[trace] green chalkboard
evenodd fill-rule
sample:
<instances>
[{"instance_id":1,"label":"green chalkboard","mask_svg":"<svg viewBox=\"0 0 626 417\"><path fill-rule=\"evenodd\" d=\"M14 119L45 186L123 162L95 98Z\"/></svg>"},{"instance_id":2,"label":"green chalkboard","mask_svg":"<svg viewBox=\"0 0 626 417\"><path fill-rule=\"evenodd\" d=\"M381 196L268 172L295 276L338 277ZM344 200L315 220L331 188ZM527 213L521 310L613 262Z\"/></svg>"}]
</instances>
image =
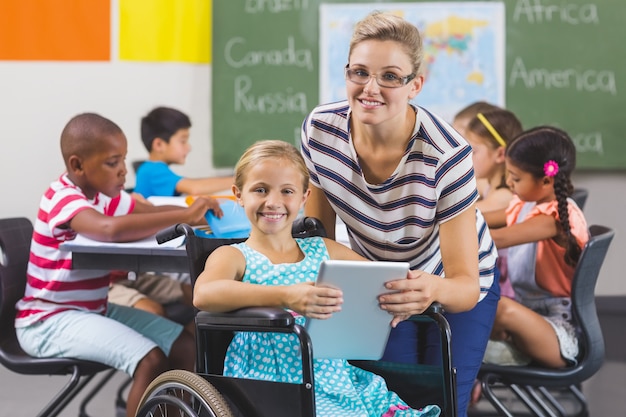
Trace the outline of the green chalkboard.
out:
<instances>
[{"instance_id":1,"label":"green chalkboard","mask_svg":"<svg viewBox=\"0 0 626 417\"><path fill-rule=\"evenodd\" d=\"M626 78L626 53L622 43L626 38L625 10L622 0L505 0L504 5L504 95L502 104L516 113L527 128L540 124L552 124L567 130L575 141L578 151L578 167L582 169L626 169L626 118L622 113L626 108L626 93L619 91ZM372 11L378 5L390 3L414 3L416 1L316 0L213 0L212 120L213 162L216 167L232 167L244 149L255 141L263 139L279 139L298 144L300 127L305 116L319 102L320 40L320 19L319 8L321 3L371 3ZM347 57L336 64L342 68ZM448 7L450 2L436 2Z\"/></svg>"}]
</instances>

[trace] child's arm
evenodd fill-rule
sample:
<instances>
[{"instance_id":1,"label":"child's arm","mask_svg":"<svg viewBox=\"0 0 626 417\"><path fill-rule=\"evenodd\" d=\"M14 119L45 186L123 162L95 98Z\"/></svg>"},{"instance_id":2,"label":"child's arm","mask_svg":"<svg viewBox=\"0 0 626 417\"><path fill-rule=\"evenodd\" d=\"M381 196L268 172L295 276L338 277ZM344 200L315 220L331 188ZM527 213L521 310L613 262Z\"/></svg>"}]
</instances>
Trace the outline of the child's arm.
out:
<instances>
[{"instance_id":1,"label":"child's arm","mask_svg":"<svg viewBox=\"0 0 626 417\"><path fill-rule=\"evenodd\" d=\"M155 205L151 203L147 200L142 198L135 198L135 205L132 213L135 214L164 212L162 211L180 210L182 206L170 205ZM203 196L203 198L207 200L209 210L213 211L217 218L221 218L223 216L223 212L221 208L218 200L208 196ZM201 221L202 224L206 224L206 221Z\"/></svg>"},{"instance_id":2,"label":"child's arm","mask_svg":"<svg viewBox=\"0 0 626 417\"><path fill-rule=\"evenodd\" d=\"M484 212L481 211L486 222L489 227L491 233L493 230L491 229L500 228L506 226L506 209L499 209L501 210L496 210Z\"/></svg>"},{"instance_id":3,"label":"child's arm","mask_svg":"<svg viewBox=\"0 0 626 417\"><path fill-rule=\"evenodd\" d=\"M199 224L203 222L206 213L212 204L207 198L197 198L190 207L184 207L170 206L171 209L157 209L165 206L151 206L156 209L152 212L135 213L119 216L107 216L93 209L85 209L79 212L70 220L69 225L74 231L91 239L107 242L124 242L138 240L151 236L160 230L177 223Z\"/></svg>"},{"instance_id":4,"label":"child's arm","mask_svg":"<svg viewBox=\"0 0 626 417\"><path fill-rule=\"evenodd\" d=\"M234 183L234 178L232 177L220 177L198 178L183 178L176 183L176 191L181 194L195 195L212 194L231 189Z\"/></svg>"},{"instance_id":5,"label":"child's arm","mask_svg":"<svg viewBox=\"0 0 626 417\"><path fill-rule=\"evenodd\" d=\"M506 248L512 246L554 238L559 235L559 227L554 217L542 214L519 223L514 224L510 226L490 230L491 235L494 242L498 248Z\"/></svg>"},{"instance_id":6,"label":"child's arm","mask_svg":"<svg viewBox=\"0 0 626 417\"><path fill-rule=\"evenodd\" d=\"M324 319L330 317L332 313L341 310L340 306L343 301L341 290L325 287L317 287L310 283L305 283L283 286L260 285L241 282L245 269L245 259L242 253L238 249L228 246L222 246L215 250L208 258L204 270L197 279L195 284L193 302L195 307L201 310L213 312L223 312L230 311L245 307L272 307L287 308L308 317Z\"/></svg>"},{"instance_id":7,"label":"child's arm","mask_svg":"<svg viewBox=\"0 0 626 417\"><path fill-rule=\"evenodd\" d=\"M493 190L487 195L481 199L476 202L476 207L484 213L496 210L505 210L508 206L513 196L512 192L506 188L501 188L499 189Z\"/></svg>"}]
</instances>

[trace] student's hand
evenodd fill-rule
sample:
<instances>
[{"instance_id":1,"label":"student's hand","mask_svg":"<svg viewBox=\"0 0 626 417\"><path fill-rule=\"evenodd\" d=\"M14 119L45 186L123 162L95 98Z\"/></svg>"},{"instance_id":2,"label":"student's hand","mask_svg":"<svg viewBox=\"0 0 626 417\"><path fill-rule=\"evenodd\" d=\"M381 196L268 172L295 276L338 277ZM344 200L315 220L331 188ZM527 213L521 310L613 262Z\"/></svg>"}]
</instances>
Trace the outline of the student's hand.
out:
<instances>
[{"instance_id":1,"label":"student's hand","mask_svg":"<svg viewBox=\"0 0 626 417\"><path fill-rule=\"evenodd\" d=\"M394 318L392 319L391 326L396 327L398 323L409 318L410 316L423 313L435 300L435 289L437 281L442 279L441 277L432 275L423 271L415 270L410 270L406 279L391 281L385 284L386 288L391 292L382 294L378 298L381 309L393 314Z\"/></svg>"},{"instance_id":2,"label":"student's hand","mask_svg":"<svg viewBox=\"0 0 626 417\"><path fill-rule=\"evenodd\" d=\"M197 199L202 199L206 200L208 205L208 209L212 211L217 218L222 218L223 212L219 204L219 200L214 198L207 195L201 196L188 196L185 201L190 207Z\"/></svg>"},{"instance_id":3,"label":"student's hand","mask_svg":"<svg viewBox=\"0 0 626 417\"><path fill-rule=\"evenodd\" d=\"M208 197L197 197L190 206L186 210L188 211L189 215L188 223L193 225L202 224L206 224L206 220L205 215L210 210L219 218L223 217L223 213L219 205L219 203L216 199Z\"/></svg>"},{"instance_id":4,"label":"student's hand","mask_svg":"<svg viewBox=\"0 0 626 417\"><path fill-rule=\"evenodd\" d=\"M134 200L143 204L149 205L153 205L150 201L146 199L143 195L132 191L131 196Z\"/></svg>"},{"instance_id":5,"label":"student's hand","mask_svg":"<svg viewBox=\"0 0 626 417\"><path fill-rule=\"evenodd\" d=\"M314 283L301 283L288 286L287 307L309 318L324 319L330 318L332 314L341 310L341 305L343 302L343 294L341 290L334 288L323 286L315 286Z\"/></svg>"}]
</instances>

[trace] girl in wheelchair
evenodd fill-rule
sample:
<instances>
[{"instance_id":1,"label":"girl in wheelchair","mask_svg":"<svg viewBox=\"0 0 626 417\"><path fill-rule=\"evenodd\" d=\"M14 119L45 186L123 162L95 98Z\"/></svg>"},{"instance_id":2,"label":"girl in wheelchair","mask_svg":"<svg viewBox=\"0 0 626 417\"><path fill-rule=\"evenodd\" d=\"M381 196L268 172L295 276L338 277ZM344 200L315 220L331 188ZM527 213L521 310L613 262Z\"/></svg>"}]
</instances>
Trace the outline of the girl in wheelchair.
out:
<instances>
[{"instance_id":1,"label":"girl in wheelchair","mask_svg":"<svg viewBox=\"0 0 626 417\"><path fill-rule=\"evenodd\" d=\"M302 209L309 194L309 174L299 151L292 144L277 140L259 141L246 150L235 167L235 182L233 190L238 202L244 209L252 225L250 236L244 243L219 247L207 259L205 270L197 279L194 291L194 305L203 311L224 312L246 307L270 306L288 309L295 316L298 323L304 325L306 318L326 319L342 308L342 292L337 289L313 285L321 262L325 259L366 260L345 246L329 239L318 237L294 239L291 233L293 223ZM317 416L381 416L385 417L422 416L439 416L439 406L430 405L419 410L411 409L393 392L389 391L382 377L351 365L345 359L314 359L314 370L316 409ZM228 349L223 374L235 377L297 383L302 379L298 342L293 334L239 332Z\"/></svg>"}]
</instances>

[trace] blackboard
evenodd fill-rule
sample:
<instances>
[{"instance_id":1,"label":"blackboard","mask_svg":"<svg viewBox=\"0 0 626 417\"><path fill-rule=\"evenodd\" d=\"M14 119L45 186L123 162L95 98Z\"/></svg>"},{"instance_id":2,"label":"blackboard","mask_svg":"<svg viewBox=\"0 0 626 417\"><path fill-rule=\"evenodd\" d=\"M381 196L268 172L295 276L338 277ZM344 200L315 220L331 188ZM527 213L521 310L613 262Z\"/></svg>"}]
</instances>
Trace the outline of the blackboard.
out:
<instances>
[{"instance_id":1,"label":"blackboard","mask_svg":"<svg viewBox=\"0 0 626 417\"><path fill-rule=\"evenodd\" d=\"M626 169L626 116L626 93L619 91L626 77L626 50L622 44L626 38L625 10L623 0L505 0L505 77L506 83L505 106L517 114L526 128L541 124L553 124L568 131L577 145L578 168L583 169ZM213 0L212 122L213 162L216 167L232 167L245 148L255 141L263 139L279 139L298 144L300 127L305 116L318 103L319 79L319 3L372 3L372 9L376 9L376 3L393 3L389 1L345 0Z\"/></svg>"}]
</instances>

